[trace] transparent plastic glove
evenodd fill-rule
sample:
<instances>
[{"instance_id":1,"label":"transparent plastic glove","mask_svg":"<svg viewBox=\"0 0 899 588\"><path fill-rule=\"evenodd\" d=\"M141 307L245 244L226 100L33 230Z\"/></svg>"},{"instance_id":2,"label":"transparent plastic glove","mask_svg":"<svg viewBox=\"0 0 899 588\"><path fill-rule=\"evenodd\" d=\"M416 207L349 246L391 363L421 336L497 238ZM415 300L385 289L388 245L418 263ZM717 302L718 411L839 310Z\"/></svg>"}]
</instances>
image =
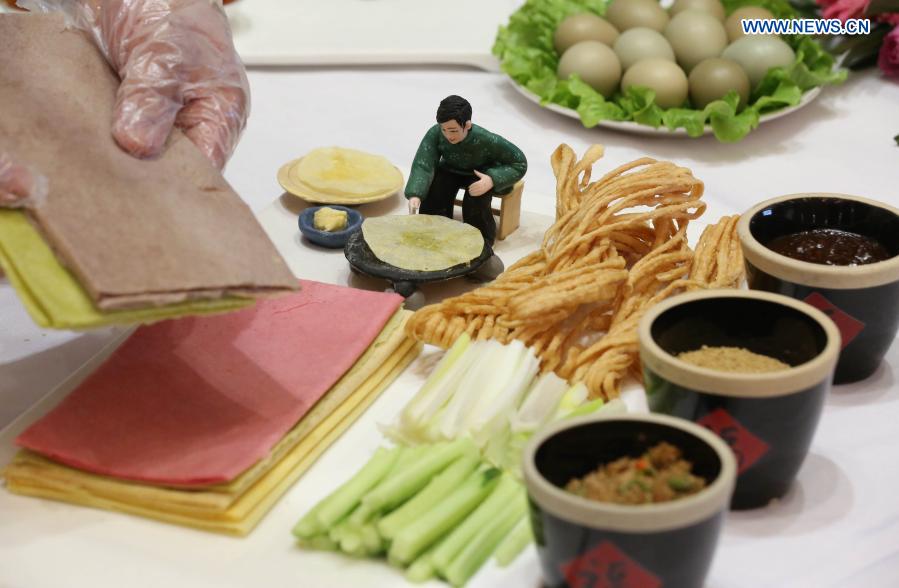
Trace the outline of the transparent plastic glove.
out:
<instances>
[{"instance_id":1,"label":"transparent plastic glove","mask_svg":"<svg viewBox=\"0 0 899 588\"><path fill-rule=\"evenodd\" d=\"M124 150L138 157L154 157L162 151L173 125L182 129L190 140L219 168L223 167L233 150L245 125L249 109L249 90L245 69L234 48L229 25L219 0L19 0L20 5L33 11L63 11L70 25L88 32L122 80L114 112L113 137Z\"/></svg>"},{"instance_id":2,"label":"transparent plastic glove","mask_svg":"<svg viewBox=\"0 0 899 588\"><path fill-rule=\"evenodd\" d=\"M29 167L17 161L7 153L0 151L0 207L35 207L46 198L48 187L46 178Z\"/></svg>"}]
</instances>

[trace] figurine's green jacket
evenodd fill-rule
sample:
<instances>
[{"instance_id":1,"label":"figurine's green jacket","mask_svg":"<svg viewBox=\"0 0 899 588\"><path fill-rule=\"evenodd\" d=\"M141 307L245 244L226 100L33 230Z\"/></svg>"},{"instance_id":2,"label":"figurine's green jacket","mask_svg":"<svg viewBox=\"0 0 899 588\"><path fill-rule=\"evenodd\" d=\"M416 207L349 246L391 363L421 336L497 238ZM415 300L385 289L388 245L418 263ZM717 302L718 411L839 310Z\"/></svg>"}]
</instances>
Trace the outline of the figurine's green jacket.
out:
<instances>
[{"instance_id":1,"label":"figurine's green jacket","mask_svg":"<svg viewBox=\"0 0 899 588\"><path fill-rule=\"evenodd\" d=\"M411 171L405 190L406 198L417 197L423 199L427 196L435 171L439 167L463 175L473 175L476 170L491 177L494 184L493 192L499 194L507 194L516 182L524 176L527 169L527 161L521 150L513 144L502 137L473 124L466 138L456 144L449 143L443 135L439 125L434 124L424 136L413 160Z\"/></svg>"}]
</instances>

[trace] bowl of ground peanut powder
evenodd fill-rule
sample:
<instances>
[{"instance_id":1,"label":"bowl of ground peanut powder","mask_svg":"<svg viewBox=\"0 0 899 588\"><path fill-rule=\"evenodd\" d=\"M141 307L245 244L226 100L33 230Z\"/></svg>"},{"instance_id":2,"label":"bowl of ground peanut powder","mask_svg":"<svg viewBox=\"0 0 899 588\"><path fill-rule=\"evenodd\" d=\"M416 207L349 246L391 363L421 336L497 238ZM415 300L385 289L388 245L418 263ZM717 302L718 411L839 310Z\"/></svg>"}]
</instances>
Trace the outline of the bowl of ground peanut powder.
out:
<instances>
[{"instance_id":1,"label":"bowl of ground peanut powder","mask_svg":"<svg viewBox=\"0 0 899 588\"><path fill-rule=\"evenodd\" d=\"M648 404L652 411L685 418L712 430L728 443L737 458L738 479L731 505L735 510L761 507L787 493L809 450L832 379L841 346L838 328L823 312L803 302L780 294L751 290L705 290L681 294L652 307L642 318L638 331L642 369Z\"/></svg>"}]
</instances>

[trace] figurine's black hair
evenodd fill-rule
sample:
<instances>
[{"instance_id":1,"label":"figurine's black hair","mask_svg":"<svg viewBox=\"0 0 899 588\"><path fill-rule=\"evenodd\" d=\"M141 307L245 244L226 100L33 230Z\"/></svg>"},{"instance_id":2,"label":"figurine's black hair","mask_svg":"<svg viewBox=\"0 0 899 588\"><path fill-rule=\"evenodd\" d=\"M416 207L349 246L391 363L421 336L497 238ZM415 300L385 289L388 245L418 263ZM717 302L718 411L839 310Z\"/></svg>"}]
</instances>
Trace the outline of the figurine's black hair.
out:
<instances>
[{"instance_id":1,"label":"figurine's black hair","mask_svg":"<svg viewBox=\"0 0 899 588\"><path fill-rule=\"evenodd\" d=\"M442 100L437 110L436 119L439 125L452 120L458 122L460 126L464 127L467 122L471 120L472 114L472 108L469 102L465 99L456 95L451 95Z\"/></svg>"}]
</instances>

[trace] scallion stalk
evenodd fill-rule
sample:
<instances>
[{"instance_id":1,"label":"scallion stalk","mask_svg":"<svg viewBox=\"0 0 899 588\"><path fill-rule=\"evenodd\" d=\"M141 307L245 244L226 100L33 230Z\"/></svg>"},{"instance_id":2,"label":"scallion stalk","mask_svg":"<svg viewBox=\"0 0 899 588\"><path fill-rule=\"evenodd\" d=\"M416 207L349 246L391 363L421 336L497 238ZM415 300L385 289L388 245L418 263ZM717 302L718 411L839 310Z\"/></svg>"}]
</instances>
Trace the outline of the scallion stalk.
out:
<instances>
[{"instance_id":1,"label":"scallion stalk","mask_svg":"<svg viewBox=\"0 0 899 588\"><path fill-rule=\"evenodd\" d=\"M293 530L294 535L301 538L308 538L327 532L339 520L352 510L359 502L364 494L378 483L386 475L398 458L401 450L397 448L391 449L379 448L365 466L356 473L352 478L318 503L298 521Z\"/></svg>"},{"instance_id":2,"label":"scallion stalk","mask_svg":"<svg viewBox=\"0 0 899 588\"><path fill-rule=\"evenodd\" d=\"M439 444L429 449L422 457L403 469L396 471L362 498L362 505L372 511L378 513L391 510L401 504L423 488L430 480L434 476L467 451L470 451L471 441L463 438L449 443Z\"/></svg>"},{"instance_id":3,"label":"scallion stalk","mask_svg":"<svg viewBox=\"0 0 899 588\"><path fill-rule=\"evenodd\" d=\"M471 351L471 341L468 334L464 333L456 339L417 394L408 404L400 414L400 422L404 429L421 429L445 402L454 390L455 386L465 373L465 366L469 364L473 358Z\"/></svg>"},{"instance_id":4,"label":"scallion stalk","mask_svg":"<svg viewBox=\"0 0 899 588\"><path fill-rule=\"evenodd\" d=\"M435 577L436 571L431 560L431 549L417 558L406 570L405 577L408 581L415 583L422 583Z\"/></svg>"},{"instance_id":5,"label":"scallion stalk","mask_svg":"<svg viewBox=\"0 0 899 588\"><path fill-rule=\"evenodd\" d=\"M526 512L497 548L494 555L497 563L500 567L505 567L515 560L525 547L533 541L533 536L531 524Z\"/></svg>"},{"instance_id":6,"label":"scallion stalk","mask_svg":"<svg viewBox=\"0 0 899 588\"><path fill-rule=\"evenodd\" d=\"M453 560L481 529L492 525L498 513L510 502L519 497L521 490L521 485L514 481L507 475L503 475L496 487L487 498L448 535L434 550L432 557L433 565L442 575L446 575L446 570Z\"/></svg>"},{"instance_id":7,"label":"scallion stalk","mask_svg":"<svg viewBox=\"0 0 899 588\"><path fill-rule=\"evenodd\" d=\"M474 470L480 462L480 456L472 444L471 449L460 457L442 472L435 476L423 490L410 499L400 507L382 518L378 523L378 529L382 536L388 540L393 539L400 530L434 508L442 500L456 489Z\"/></svg>"},{"instance_id":8,"label":"scallion stalk","mask_svg":"<svg viewBox=\"0 0 899 588\"><path fill-rule=\"evenodd\" d=\"M526 502L524 497L521 493L516 499L507 504L490 525L482 527L479 531L448 566L444 576L453 586L463 586L478 570L482 565L493 553L499 544L526 512Z\"/></svg>"},{"instance_id":9,"label":"scallion stalk","mask_svg":"<svg viewBox=\"0 0 899 588\"><path fill-rule=\"evenodd\" d=\"M458 489L430 511L411 524L402 529L395 537L388 553L392 559L408 564L467 516L493 489L499 481L501 471L494 468L485 468L477 471L468 478Z\"/></svg>"}]
</instances>

